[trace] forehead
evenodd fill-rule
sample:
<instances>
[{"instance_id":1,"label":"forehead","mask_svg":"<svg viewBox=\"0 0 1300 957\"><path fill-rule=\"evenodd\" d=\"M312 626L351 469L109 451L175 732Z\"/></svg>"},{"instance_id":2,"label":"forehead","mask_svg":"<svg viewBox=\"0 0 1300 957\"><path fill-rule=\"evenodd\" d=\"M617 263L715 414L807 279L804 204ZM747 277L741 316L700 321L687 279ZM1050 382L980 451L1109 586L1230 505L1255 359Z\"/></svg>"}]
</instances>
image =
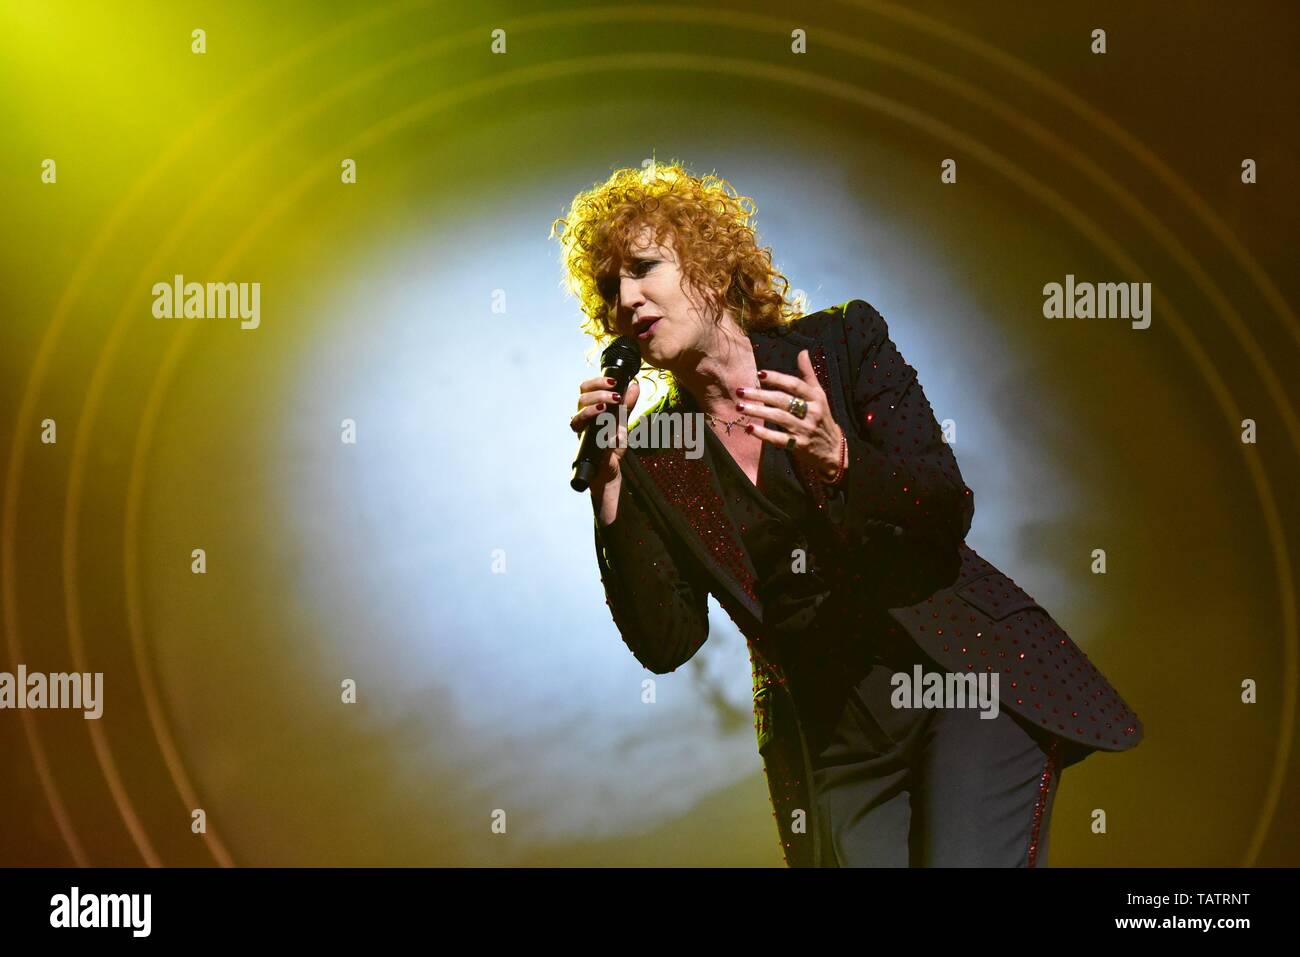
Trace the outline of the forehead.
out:
<instances>
[{"instance_id":1,"label":"forehead","mask_svg":"<svg viewBox=\"0 0 1300 957\"><path fill-rule=\"evenodd\" d=\"M662 242L656 240L652 227L648 225L642 225L638 230L632 234L625 250L626 256L634 260L651 256L674 259L674 252L670 237L666 236Z\"/></svg>"}]
</instances>

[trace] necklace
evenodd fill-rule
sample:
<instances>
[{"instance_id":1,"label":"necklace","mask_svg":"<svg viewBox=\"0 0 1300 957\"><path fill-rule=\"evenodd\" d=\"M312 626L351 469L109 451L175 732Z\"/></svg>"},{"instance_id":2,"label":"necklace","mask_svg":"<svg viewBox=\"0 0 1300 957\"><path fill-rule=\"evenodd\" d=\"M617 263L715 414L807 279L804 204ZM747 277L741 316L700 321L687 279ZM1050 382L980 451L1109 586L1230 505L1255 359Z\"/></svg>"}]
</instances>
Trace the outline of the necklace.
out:
<instances>
[{"instance_id":1,"label":"necklace","mask_svg":"<svg viewBox=\"0 0 1300 957\"><path fill-rule=\"evenodd\" d=\"M705 416L715 427L720 424L725 427L726 434L730 434L733 427L745 420L746 415L731 421L724 420L714 416L706 411Z\"/></svg>"},{"instance_id":2,"label":"necklace","mask_svg":"<svg viewBox=\"0 0 1300 957\"><path fill-rule=\"evenodd\" d=\"M726 434L730 434L733 427L746 420L750 416L742 415L734 420L728 421L712 415L711 413L704 412L706 419L715 427L719 424L724 425ZM755 387L761 389L762 387L756 375L755 382Z\"/></svg>"}]
</instances>

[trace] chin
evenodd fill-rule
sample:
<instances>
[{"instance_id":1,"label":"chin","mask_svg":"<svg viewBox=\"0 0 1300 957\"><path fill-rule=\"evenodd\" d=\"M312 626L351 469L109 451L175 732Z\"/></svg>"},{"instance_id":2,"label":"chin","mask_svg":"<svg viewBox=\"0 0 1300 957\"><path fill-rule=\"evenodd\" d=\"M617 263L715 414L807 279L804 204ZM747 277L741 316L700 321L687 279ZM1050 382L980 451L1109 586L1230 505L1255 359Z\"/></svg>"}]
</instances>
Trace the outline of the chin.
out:
<instances>
[{"instance_id":1,"label":"chin","mask_svg":"<svg viewBox=\"0 0 1300 957\"><path fill-rule=\"evenodd\" d=\"M665 368L672 362L674 355L664 350L662 346L653 342L647 343L642 350L643 359L656 367L661 369Z\"/></svg>"}]
</instances>

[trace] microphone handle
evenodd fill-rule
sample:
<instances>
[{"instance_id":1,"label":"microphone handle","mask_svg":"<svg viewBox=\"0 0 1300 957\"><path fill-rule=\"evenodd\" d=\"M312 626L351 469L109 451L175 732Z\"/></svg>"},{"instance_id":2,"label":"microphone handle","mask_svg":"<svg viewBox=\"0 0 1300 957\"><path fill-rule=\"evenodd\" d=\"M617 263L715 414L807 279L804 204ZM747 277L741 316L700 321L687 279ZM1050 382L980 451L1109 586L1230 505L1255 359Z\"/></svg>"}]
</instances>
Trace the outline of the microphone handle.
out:
<instances>
[{"instance_id":1,"label":"microphone handle","mask_svg":"<svg viewBox=\"0 0 1300 957\"><path fill-rule=\"evenodd\" d=\"M587 491L596 472L598 460L609 451L599 447L598 438L601 428L597 421L602 417L598 414L591 419L584 430L576 459L573 464L570 485L575 491L582 492ZM632 371L625 365L609 365L602 370L604 376L616 380L611 390L625 397Z\"/></svg>"}]
</instances>

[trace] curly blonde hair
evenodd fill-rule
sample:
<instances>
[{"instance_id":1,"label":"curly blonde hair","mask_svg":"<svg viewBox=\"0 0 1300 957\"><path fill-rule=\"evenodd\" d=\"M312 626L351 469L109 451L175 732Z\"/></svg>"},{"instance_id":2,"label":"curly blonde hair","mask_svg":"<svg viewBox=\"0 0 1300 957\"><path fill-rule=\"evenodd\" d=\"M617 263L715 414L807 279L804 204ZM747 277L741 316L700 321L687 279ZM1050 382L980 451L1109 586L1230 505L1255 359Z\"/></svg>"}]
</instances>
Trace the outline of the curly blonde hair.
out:
<instances>
[{"instance_id":1,"label":"curly blonde hair","mask_svg":"<svg viewBox=\"0 0 1300 957\"><path fill-rule=\"evenodd\" d=\"M606 181L576 195L566 216L552 222L549 239L559 235L565 287L577 298L585 319L580 327L596 340L596 350L617 336L614 326L618 276L623 264L631 259L633 241L647 224L660 244L671 241L686 280L705 293L714 311L713 322L720 321L723 307L729 307L745 334L785 326L800 315L789 301L790 283L772 264L770 248L757 246L754 222L756 207L750 198L739 195L726 181L714 175L694 176L677 162L652 162L644 168L625 168L615 171ZM672 380L661 371L659 378Z\"/></svg>"}]
</instances>

